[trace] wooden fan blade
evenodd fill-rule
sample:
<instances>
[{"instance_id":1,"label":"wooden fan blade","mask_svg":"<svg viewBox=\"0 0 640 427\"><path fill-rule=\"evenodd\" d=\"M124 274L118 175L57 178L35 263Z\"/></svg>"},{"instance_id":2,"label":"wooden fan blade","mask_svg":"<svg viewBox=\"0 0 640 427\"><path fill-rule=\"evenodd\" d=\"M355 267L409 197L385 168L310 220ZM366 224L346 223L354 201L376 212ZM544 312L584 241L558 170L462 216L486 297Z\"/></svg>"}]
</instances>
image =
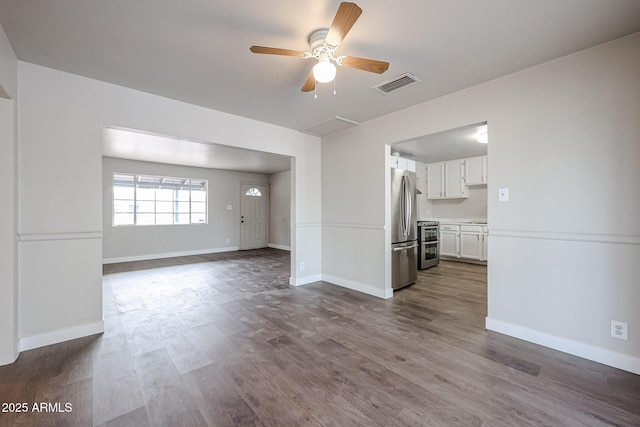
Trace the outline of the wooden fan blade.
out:
<instances>
[{"instance_id":1,"label":"wooden fan blade","mask_svg":"<svg viewBox=\"0 0 640 427\"><path fill-rule=\"evenodd\" d=\"M313 70L311 70L302 88L302 92L309 92L314 90L315 88L316 83L315 78L313 74Z\"/></svg>"},{"instance_id":2,"label":"wooden fan blade","mask_svg":"<svg viewBox=\"0 0 640 427\"><path fill-rule=\"evenodd\" d=\"M300 51L285 49L276 48L260 46L251 46L250 48L251 52L255 53L266 54L278 55L299 57L303 57L305 54L304 52Z\"/></svg>"},{"instance_id":3,"label":"wooden fan blade","mask_svg":"<svg viewBox=\"0 0 640 427\"><path fill-rule=\"evenodd\" d=\"M326 43L332 46L338 46L342 41L361 14L362 10L359 6L354 3L346 2L342 2L330 28L326 38Z\"/></svg>"},{"instance_id":4,"label":"wooden fan blade","mask_svg":"<svg viewBox=\"0 0 640 427\"><path fill-rule=\"evenodd\" d=\"M388 68L390 63L386 62L377 60L348 56L342 59L342 64L347 67L380 74L384 73Z\"/></svg>"}]
</instances>

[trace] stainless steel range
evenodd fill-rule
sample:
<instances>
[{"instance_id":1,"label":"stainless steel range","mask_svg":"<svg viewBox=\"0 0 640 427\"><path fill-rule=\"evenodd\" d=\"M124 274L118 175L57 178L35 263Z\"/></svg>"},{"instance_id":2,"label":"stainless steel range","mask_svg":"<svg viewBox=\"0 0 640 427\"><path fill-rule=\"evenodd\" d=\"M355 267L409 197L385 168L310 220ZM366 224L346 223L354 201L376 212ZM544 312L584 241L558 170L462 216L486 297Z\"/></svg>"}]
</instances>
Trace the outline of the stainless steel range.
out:
<instances>
[{"instance_id":1,"label":"stainless steel range","mask_svg":"<svg viewBox=\"0 0 640 427\"><path fill-rule=\"evenodd\" d=\"M435 221L420 221L417 223L418 227L418 242L419 246L418 255L418 269L426 269L435 266L439 264L439 222Z\"/></svg>"}]
</instances>

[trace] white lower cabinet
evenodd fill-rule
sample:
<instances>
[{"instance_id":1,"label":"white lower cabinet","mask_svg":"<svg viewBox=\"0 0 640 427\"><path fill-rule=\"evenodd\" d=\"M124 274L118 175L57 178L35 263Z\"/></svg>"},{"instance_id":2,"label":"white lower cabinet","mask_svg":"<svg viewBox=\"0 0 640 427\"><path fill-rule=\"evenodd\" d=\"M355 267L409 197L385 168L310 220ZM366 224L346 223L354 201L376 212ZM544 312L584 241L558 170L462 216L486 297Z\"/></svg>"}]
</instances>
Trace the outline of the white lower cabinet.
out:
<instances>
[{"instance_id":1,"label":"white lower cabinet","mask_svg":"<svg viewBox=\"0 0 640 427\"><path fill-rule=\"evenodd\" d=\"M459 225L440 225L440 256L451 257L459 258Z\"/></svg>"},{"instance_id":2,"label":"white lower cabinet","mask_svg":"<svg viewBox=\"0 0 640 427\"><path fill-rule=\"evenodd\" d=\"M488 239L488 230L487 226L483 226L482 240L483 246L483 260L488 260L488 243L487 245Z\"/></svg>"},{"instance_id":3,"label":"white lower cabinet","mask_svg":"<svg viewBox=\"0 0 640 427\"><path fill-rule=\"evenodd\" d=\"M483 260L483 247L482 226L474 226L460 225L460 257L470 259L481 261Z\"/></svg>"},{"instance_id":4,"label":"white lower cabinet","mask_svg":"<svg viewBox=\"0 0 640 427\"><path fill-rule=\"evenodd\" d=\"M444 224L440 223L440 256L447 258L455 258L464 260L485 261L488 259L487 248L487 226L478 225Z\"/></svg>"}]
</instances>

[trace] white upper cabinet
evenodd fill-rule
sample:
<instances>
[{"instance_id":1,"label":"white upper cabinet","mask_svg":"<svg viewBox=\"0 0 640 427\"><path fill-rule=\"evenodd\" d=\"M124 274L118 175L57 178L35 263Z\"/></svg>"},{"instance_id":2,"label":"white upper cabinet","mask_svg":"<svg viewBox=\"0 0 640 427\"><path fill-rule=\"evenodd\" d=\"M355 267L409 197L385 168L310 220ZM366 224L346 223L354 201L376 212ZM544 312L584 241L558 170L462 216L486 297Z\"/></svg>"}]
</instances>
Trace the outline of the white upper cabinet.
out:
<instances>
[{"instance_id":1,"label":"white upper cabinet","mask_svg":"<svg viewBox=\"0 0 640 427\"><path fill-rule=\"evenodd\" d=\"M460 160L454 160L445 162L444 163L444 172L445 178L444 183L445 185L444 198L467 198L466 189L464 183L464 179L463 162Z\"/></svg>"},{"instance_id":2,"label":"white upper cabinet","mask_svg":"<svg viewBox=\"0 0 640 427\"><path fill-rule=\"evenodd\" d=\"M427 199L433 199L467 198L466 189L463 177L464 172L462 160L449 161L429 164L427 166Z\"/></svg>"},{"instance_id":3,"label":"white upper cabinet","mask_svg":"<svg viewBox=\"0 0 640 427\"><path fill-rule=\"evenodd\" d=\"M440 199L444 198L443 183L444 178L443 167L443 163L435 163L431 164L427 164L427 199Z\"/></svg>"},{"instance_id":4,"label":"white upper cabinet","mask_svg":"<svg viewBox=\"0 0 640 427\"><path fill-rule=\"evenodd\" d=\"M463 160L464 168L465 185L480 185L487 184L488 175L487 172L487 156L481 156L477 157L467 158Z\"/></svg>"},{"instance_id":5,"label":"white upper cabinet","mask_svg":"<svg viewBox=\"0 0 640 427\"><path fill-rule=\"evenodd\" d=\"M387 159L388 168L389 167L406 170L413 172L416 172L416 161L408 159L395 156L389 156Z\"/></svg>"},{"instance_id":6,"label":"white upper cabinet","mask_svg":"<svg viewBox=\"0 0 640 427\"><path fill-rule=\"evenodd\" d=\"M413 160L403 158L399 158L398 161L398 169L402 169L407 170L412 172L416 172L416 162Z\"/></svg>"},{"instance_id":7,"label":"white upper cabinet","mask_svg":"<svg viewBox=\"0 0 640 427\"><path fill-rule=\"evenodd\" d=\"M488 179L487 156L480 156L476 157L427 164L427 199L445 199L468 198L467 186L486 185Z\"/></svg>"}]
</instances>

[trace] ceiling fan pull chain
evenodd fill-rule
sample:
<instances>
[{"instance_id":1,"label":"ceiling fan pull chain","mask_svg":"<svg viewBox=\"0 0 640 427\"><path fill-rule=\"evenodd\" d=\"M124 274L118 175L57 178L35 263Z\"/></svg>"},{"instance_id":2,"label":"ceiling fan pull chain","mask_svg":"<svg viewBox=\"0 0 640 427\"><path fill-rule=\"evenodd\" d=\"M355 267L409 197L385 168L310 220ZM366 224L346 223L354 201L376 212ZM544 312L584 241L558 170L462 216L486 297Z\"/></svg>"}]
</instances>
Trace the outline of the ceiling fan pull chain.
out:
<instances>
[{"instance_id":1,"label":"ceiling fan pull chain","mask_svg":"<svg viewBox=\"0 0 640 427\"><path fill-rule=\"evenodd\" d=\"M316 80L314 88L314 99L317 99L317 80Z\"/></svg>"},{"instance_id":2,"label":"ceiling fan pull chain","mask_svg":"<svg viewBox=\"0 0 640 427\"><path fill-rule=\"evenodd\" d=\"M336 91L336 79L333 80L334 86L333 93L335 96L337 92Z\"/></svg>"}]
</instances>

